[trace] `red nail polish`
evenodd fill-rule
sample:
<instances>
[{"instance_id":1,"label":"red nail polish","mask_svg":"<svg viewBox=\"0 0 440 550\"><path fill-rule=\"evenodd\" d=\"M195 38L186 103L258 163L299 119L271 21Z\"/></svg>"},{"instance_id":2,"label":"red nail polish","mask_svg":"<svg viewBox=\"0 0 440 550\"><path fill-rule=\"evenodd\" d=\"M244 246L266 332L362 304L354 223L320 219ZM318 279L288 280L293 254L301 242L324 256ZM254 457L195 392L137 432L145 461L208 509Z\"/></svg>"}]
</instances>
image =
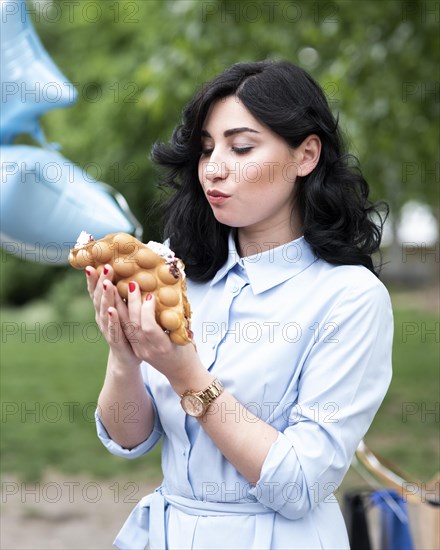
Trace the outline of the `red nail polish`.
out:
<instances>
[{"instance_id":1,"label":"red nail polish","mask_svg":"<svg viewBox=\"0 0 440 550\"><path fill-rule=\"evenodd\" d=\"M105 275L108 274L109 270L106 266L104 266L103 271Z\"/></svg>"},{"instance_id":2,"label":"red nail polish","mask_svg":"<svg viewBox=\"0 0 440 550\"><path fill-rule=\"evenodd\" d=\"M108 314L110 316L110 318L113 314L109 309Z\"/></svg>"},{"instance_id":3,"label":"red nail polish","mask_svg":"<svg viewBox=\"0 0 440 550\"><path fill-rule=\"evenodd\" d=\"M85 270L87 276L90 276L91 275L91 271L87 268Z\"/></svg>"},{"instance_id":4,"label":"red nail polish","mask_svg":"<svg viewBox=\"0 0 440 550\"><path fill-rule=\"evenodd\" d=\"M107 282L104 282L103 285L104 290L107 290Z\"/></svg>"},{"instance_id":5,"label":"red nail polish","mask_svg":"<svg viewBox=\"0 0 440 550\"><path fill-rule=\"evenodd\" d=\"M152 295L151 293L147 293L146 296L145 300L148 301L152 299Z\"/></svg>"},{"instance_id":6,"label":"red nail polish","mask_svg":"<svg viewBox=\"0 0 440 550\"><path fill-rule=\"evenodd\" d=\"M135 291L136 287L135 283L133 282L129 282L129 289L130 293L133 293Z\"/></svg>"}]
</instances>

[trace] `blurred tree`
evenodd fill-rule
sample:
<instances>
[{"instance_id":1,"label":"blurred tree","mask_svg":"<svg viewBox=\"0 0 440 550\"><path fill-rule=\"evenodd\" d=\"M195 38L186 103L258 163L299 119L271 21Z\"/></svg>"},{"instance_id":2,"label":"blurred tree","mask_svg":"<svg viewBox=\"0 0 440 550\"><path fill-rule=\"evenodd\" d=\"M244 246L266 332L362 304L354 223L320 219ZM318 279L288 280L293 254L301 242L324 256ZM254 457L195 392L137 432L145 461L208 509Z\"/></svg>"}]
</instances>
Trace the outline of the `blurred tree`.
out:
<instances>
[{"instance_id":1,"label":"blurred tree","mask_svg":"<svg viewBox=\"0 0 440 550\"><path fill-rule=\"evenodd\" d=\"M146 239L161 237L154 201L157 197L157 173L148 158L152 144L158 139L167 140L180 118L181 110L197 88L233 62L271 58L288 59L309 71L323 87L333 110L340 114L341 125L350 138L350 148L360 159L374 199L386 199L396 214L408 198L423 200L435 206L438 196L438 128L435 122L439 108L439 66L432 53L439 50L439 3L430 0L356 2L340 0L330 1L141 0L111 0L72 2L68 0L44 1L29 0L33 7L33 17L39 36L54 60L79 91L79 101L72 108L52 112L45 116L43 122L48 139L63 144L63 154L95 177L115 187L124 195L135 214L144 225Z\"/></svg>"},{"instance_id":2,"label":"blurred tree","mask_svg":"<svg viewBox=\"0 0 440 550\"><path fill-rule=\"evenodd\" d=\"M375 196L387 198L396 209L409 198L418 198L431 203L436 201L438 131L434 123L439 107L439 80L433 52L439 51L439 7L437 2L387 0L383 2L317 1L266 1L132 0L89 2L75 8L76 3L59 0L51 18L49 7L35 18L38 31L55 60L77 86L80 99L74 108L49 114L44 121L49 138L62 142L65 155L120 190L149 230L145 210L155 194L155 173L147 158L151 145L158 139L167 139L180 117L181 109L197 87L230 64L238 61L271 58L289 59L309 70L322 85L334 110L341 113L341 124L346 129L368 175Z\"/></svg>"}]
</instances>

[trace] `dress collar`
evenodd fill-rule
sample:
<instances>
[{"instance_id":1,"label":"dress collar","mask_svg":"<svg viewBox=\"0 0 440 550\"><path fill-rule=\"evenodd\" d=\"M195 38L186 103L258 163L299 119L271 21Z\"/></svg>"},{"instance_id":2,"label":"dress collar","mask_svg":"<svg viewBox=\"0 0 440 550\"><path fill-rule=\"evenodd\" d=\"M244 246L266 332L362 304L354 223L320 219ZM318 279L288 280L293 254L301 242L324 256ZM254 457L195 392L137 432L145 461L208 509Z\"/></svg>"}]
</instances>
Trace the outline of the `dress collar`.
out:
<instances>
[{"instance_id":1,"label":"dress collar","mask_svg":"<svg viewBox=\"0 0 440 550\"><path fill-rule=\"evenodd\" d=\"M318 259L303 236L288 243L275 247L275 245L265 252L256 252L252 250L253 254L240 258L235 242L234 233L230 231L228 242L228 259L215 275L210 284L212 286L216 284L223 278L238 264L245 270L254 294L258 294L274 287L297 275L306 269ZM251 252L251 246L248 251Z\"/></svg>"}]
</instances>

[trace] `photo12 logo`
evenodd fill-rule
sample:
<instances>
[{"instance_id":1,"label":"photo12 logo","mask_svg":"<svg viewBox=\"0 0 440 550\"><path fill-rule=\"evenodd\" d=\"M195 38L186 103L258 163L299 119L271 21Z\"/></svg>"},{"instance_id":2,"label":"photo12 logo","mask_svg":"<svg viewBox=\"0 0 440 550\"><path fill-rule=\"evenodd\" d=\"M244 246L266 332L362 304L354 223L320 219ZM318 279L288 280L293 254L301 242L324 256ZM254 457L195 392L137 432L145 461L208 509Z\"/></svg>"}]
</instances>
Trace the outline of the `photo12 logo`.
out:
<instances>
[{"instance_id":1,"label":"photo12 logo","mask_svg":"<svg viewBox=\"0 0 440 550\"><path fill-rule=\"evenodd\" d=\"M253 1L237 1L227 2L206 1L200 2L202 23L206 23L209 19L214 19L219 22L224 23L234 22L255 23L262 22L266 23L283 22L290 24L302 22L306 19L318 24L335 23L339 22L340 18L339 12L340 8L339 4L335 2L318 0L305 3L303 2L285 1L281 2L277 1L265 1L261 2Z\"/></svg>"},{"instance_id":2,"label":"photo12 logo","mask_svg":"<svg viewBox=\"0 0 440 550\"><path fill-rule=\"evenodd\" d=\"M89 0L68 0L46 1L34 1L26 2L26 10L21 8L20 4L15 0L1 0L4 4L2 11L2 22L7 23L9 19L15 17L19 12L23 23L25 22L27 17L32 17L35 22L48 24L53 23L57 23L63 20L73 23L77 21L89 23L97 23L110 15L114 23L139 23L139 0L126 1L115 0L95 1Z\"/></svg>"}]
</instances>

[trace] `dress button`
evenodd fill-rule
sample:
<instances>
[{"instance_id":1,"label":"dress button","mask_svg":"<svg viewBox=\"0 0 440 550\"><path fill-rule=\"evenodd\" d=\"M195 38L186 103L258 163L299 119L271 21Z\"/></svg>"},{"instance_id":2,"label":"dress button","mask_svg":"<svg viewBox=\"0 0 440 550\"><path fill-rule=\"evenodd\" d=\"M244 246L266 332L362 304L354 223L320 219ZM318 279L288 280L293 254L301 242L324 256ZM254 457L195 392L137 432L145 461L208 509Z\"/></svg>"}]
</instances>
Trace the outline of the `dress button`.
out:
<instances>
[{"instance_id":1,"label":"dress button","mask_svg":"<svg viewBox=\"0 0 440 550\"><path fill-rule=\"evenodd\" d=\"M235 293L239 290L239 287L236 285L234 285L231 290L234 294Z\"/></svg>"}]
</instances>

